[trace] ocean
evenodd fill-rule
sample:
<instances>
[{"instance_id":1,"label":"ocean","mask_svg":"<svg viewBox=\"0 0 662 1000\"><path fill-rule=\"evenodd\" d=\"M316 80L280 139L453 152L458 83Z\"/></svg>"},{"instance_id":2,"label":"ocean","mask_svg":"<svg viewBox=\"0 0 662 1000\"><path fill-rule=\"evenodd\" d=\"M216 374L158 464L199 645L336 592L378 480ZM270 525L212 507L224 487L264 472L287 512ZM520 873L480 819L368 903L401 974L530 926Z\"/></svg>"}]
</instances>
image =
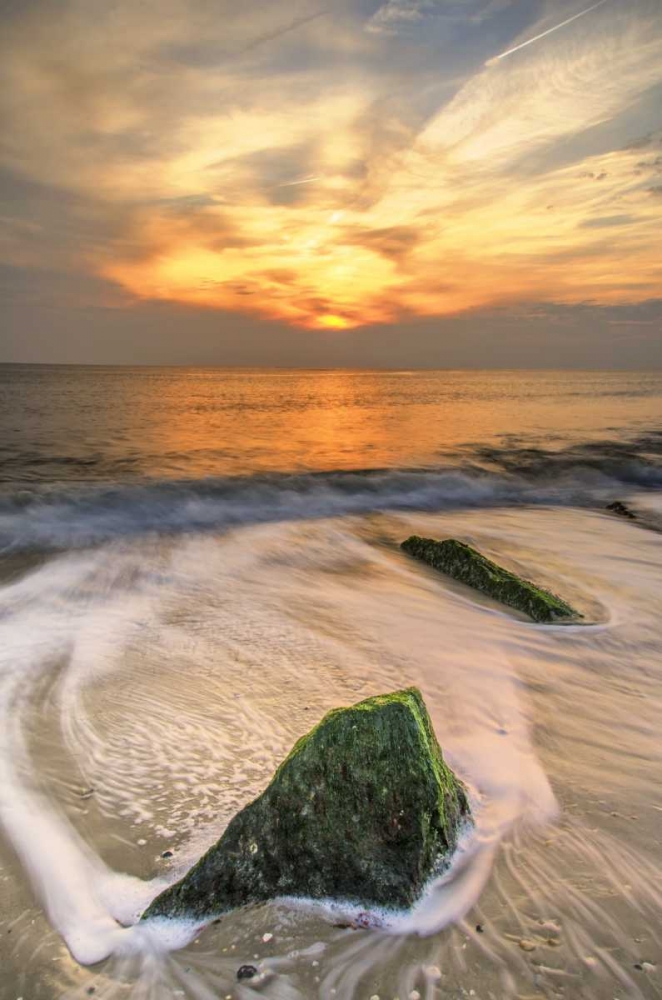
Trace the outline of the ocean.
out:
<instances>
[{"instance_id":1,"label":"ocean","mask_svg":"<svg viewBox=\"0 0 662 1000\"><path fill-rule=\"evenodd\" d=\"M147 368L4 365L0 367L0 992L1 1000L97 997L302 1000L478 997L654 998L661 989L662 821L660 714L662 703L662 372L378 371ZM380 929L354 930L334 910L292 900L238 911L207 928L137 924L144 906L215 842L236 811L260 793L294 742L330 709L412 684L421 688L445 757L468 787L475 821L452 864L410 914L384 915ZM537 625L407 558L398 544L412 533L466 540L490 557L568 599L585 615L581 625ZM251 962L257 978L238 983L237 968ZM637 516L621 517L606 508L618 499Z\"/></svg>"}]
</instances>

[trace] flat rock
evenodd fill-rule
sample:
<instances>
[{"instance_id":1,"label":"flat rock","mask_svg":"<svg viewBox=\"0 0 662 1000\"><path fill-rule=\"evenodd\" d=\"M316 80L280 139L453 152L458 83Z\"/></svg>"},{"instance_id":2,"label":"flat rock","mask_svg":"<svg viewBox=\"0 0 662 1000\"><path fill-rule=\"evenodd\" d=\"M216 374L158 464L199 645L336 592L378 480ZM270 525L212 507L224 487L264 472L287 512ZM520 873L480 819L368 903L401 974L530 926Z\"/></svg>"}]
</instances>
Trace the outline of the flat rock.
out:
<instances>
[{"instance_id":1,"label":"flat rock","mask_svg":"<svg viewBox=\"0 0 662 1000\"><path fill-rule=\"evenodd\" d=\"M220 839L182 879L157 897L142 917L210 918L245 905L287 896L345 901L365 907L408 908L419 898L428 879L446 862L455 847L460 825L470 814L464 787L445 763L420 692L414 688L368 699L354 706L333 710L307 735L298 741L263 793L236 815Z\"/></svg>"},{"instance_id":2,"label":"flat rock","mask_svg":"<svg viewBox=\"0 0 662 1000\"><path fill-rule=\"evenodd\" d=\"M402 543L401 547L405 552L438 570L496 600L526 614L536 622L549 623L565 620L578 620L582 617L575 609L555 595L501 567L483 555L470 545L454 539L439 541L412 535Z\"/></svg>"}]
</instances>

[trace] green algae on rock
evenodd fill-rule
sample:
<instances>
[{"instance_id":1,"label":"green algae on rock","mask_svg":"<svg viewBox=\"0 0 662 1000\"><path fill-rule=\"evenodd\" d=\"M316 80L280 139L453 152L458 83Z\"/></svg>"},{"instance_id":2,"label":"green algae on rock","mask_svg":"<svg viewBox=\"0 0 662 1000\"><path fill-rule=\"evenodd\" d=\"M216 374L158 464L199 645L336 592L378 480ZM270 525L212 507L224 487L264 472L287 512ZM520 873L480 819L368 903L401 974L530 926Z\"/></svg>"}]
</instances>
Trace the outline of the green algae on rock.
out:
<instances>
[{"instance_id":1,"label":"green algae on rock","mask_svg":"<svg viewBox=\"0 0 662 1000\"><path fill-rule=\"evenodd\" d=\"M423 561L434 568L502 603L523 612L535 621L541 623L551 623L563 620L576 619L583 617L568 604L550 592L539 587L494 563L468 544L452 539L438 541L417 536L411 536L402 543L401 548L410 555Z\"/></svg>"},{"instance_id":2,"label":"green algae on rock","mask_svg":"<svg viewBox=\"0 0 662 1000\"><path fill-rule=\"evenodd\" d=\"M408 908L418 899L427 881L455 848L459 826L470 813L464 787L446 765L420 691L414 688L368 699L352 707L333 710L308 734L300 739L275 774L267 790L235 816L220 839L182 879L159 895L142 917L209 918L248 904L284 897L343 900L365 907Z\"/></svg>"}]
</instances>

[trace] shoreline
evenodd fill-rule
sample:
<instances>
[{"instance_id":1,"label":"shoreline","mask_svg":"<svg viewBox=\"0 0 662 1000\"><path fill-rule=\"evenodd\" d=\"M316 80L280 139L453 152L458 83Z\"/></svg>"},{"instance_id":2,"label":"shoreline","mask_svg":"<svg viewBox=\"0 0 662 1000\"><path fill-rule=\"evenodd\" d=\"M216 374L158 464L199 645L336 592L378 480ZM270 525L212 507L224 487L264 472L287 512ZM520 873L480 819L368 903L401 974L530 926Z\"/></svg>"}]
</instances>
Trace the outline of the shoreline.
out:
<instances>
[{"instance_id":1,"label":"shoreline","mask_svg":"<svg viewBox=\"0 0 662 1000\"><path fill-rule=\"evenodd\" d=\"M424 688L434 707L434 722L456 765L466 755L460 773L480 773L490 755L491 740L495 751L523 752L531 733L532 747L519 760L518 768L540 763L564 809L559 824L548 827L548 834L533 835L526 825L520 826L499 850L494 871L470 921L425 940L409 936L390 946L382 945L379 933L334 929L312 915L295 914L281 905L241 912L206 931L200 943L172 956L176 966L195 963L199 948L232 993L240 958L249 961L255 953L276 978L284 975L307 998L343 965L345 952L364 948L377 993L386 989L380 977L394 975L393 982L407 976L422 976L421 969L433 966L443 969L445 996L468 981L454 966L454 947L470 951L472 984L479 996L493 988L500 969L508 968L521 990L537 981L563 982L541 968L571 969L570 980L583 996L612 1000L618 976L610 982L601 957L612 920L622 927L624 936L613 943L615 960L645 997L654 997L655 974L634 969L634 964L657 963L658 954L650 933L652 916L635 915L627 901L628 892L643 893L642 900L656 887L649 865L654 864L660 872L659 814L649 798L650 788L645 761L659 695L654 693L650 647L656 589L641 605L643 579L653 579L654 565L639 562L636 555L660 536L631 530L635 522L584 509L556 508L551 522L546 509L517 507L436 514L414 513L333 519L326 522L257 526L235 531L229 536L178 537L165 540L143 539L131 556L131 546L96 547L87 553L92 559L94 586L70 591L65 601L76 601L78 592L85 598L81 612L88 616L97 604L109 601L105 572L127 586L134 573L143 573L148 581L156 569L150 565L157 551L160 576L153 581L154 595L174 587L173 597L184 587L186 616L182 618L181 596L163 620L165 629L184 628L185 645L159 653L157 634L134 632L138 646L128 645L123 661L116 664L112 633L100 651L113 667L90 686L86 681L77 711L94 726L95 739L113 748L114 757L104 765L110 777L118 765L124 781L131 780L138 743L140 728L126 729L127 718L123 714L131 704L144 704L143 698L156 699L153 710L163 701L153 723L167 726L171 710L198 720L217 734L239 714L253 720L239 745L247 744L259 753L258 731L283 747L328 706L339 703L338 678L347 689L346 700L356 700L349 690L360 681L352 658L361 656L362 643L375 667L386 654L372 649L378 634L386 630L381 641L391 663L382 663L369 683L383 687L401 679L401 672L407 665L407 680L420 680L415 669L428 670ZM607 620L591 630L559 629L529 625L457 592L451 585L407 569L406 562L375 540L401 531L406 523L408 529L465 532L489 546L488 538L498 539L501 552L535 543L536 548L547 551L546 573L569 575L562 566L572 560L578 587L599 588L600 600L611 609ZM110 867L142 877L182 870L204 847L204 839L213 837L214 820L182 811L177 799L190 793L167 788L159 806L164 817L180 815L172 835L154 835L155 820L144 819L135 827L140 810L122 819L122 808L115 799L121 789L89 775L90 763L71 755L73 747L57 749L61 742L60 720L51 710L59 702L52 695L71 672L71 665L63 663L59 677L44 675L46 685L36 703L40 710L30 724L32 761L48 787L47 774L68 775L66 784L57 787L57 801ZM243 606L253 644L257 622L268 629L269 616L261 617L272 601L285 602L290 622L298 621L297 642L312 643L302 662L315 657L316 644L322 642L328 658L339 655L324 637L343 633L351 637L360 627L363 638L349 661L324 680L324 674L306 673L306 704L297 703L293 719L295 731L269 737L269 731L254 718L258 705L272 713L275 704L288 703L302 681L282 671L296 644L286 640L283 654L267 641L263 670L275 671L270 679L264 674L265 690L250 696L245 687L245 667L239 663L229 671L228 651L211 646L209 665L200 638L210 626L218 641L231 620L217 603L225 594L219 582L229 572L235 584L237 607ZM0 849L0 878L8 879L13 888L12 916L0 926L0 943L10 967L20 995L53 1000L61 994L45 975L51 958L73 990L73 983L90 982L100 994L119 973L116 961L101 969L84 972L71 963L56 935L51 932L5 847ZM211 809L218 814L219 798L226 798L222 813L228 820L234 807L223 788L237 760L229 746L221 763L213 764L206 779L196 778L190 792L227 774L209 800ZM628 740L639 740L639 753L621 755L618 718L632 703L643 718ZM616 890L609 872L596 865L596 852L605 854L613 871L622 871L632 886L624 895ZM277 761L279 752L269 751L251 780L255 789L263 786ZM486 689L502 699L515 684L503 703L497 729L492 733ZM292 950L302 953L321 945L317 966L289 955ZM207 690L218 663L223 681L212 701ZM29 958L38 938L49 942L36 966ZM514 856L530 897L527 904L511 866ZM260 573L240 568L249 553L259 559ZM582 922L580 900L584 897L589 908L599 905L588 923ZM127 604L125 612L131 616L148 614L149 600L145 605ZM10 936L6 932L25 909L36 925L15 925ZM334 619L333 602L338 600L347 620L343 627ZM175 576L163 574L176 553L181 565ZM613 563L620 566L620 579L605 577L605 567ZM499 669L493 680L481 675L481 660L489 655L482 668ZM21 557L11 563L11 580L20 578ZM494 778L513 773L505 761L494 770ZM441 676L430 668L436 650L440 650ZM182 662L187 663L188 692L181 691ZM40 563L33 558L26 565L37 582ZM193 742L186 760L192 761L204 745ZM581 871L583 884L575 886L576 902L567 893ZM479 621L490 654L480 653ZM596 744L592 750L582 734L587 726ZM277 597L270 578L281 581L284 592ZM203 553L208 560L216 550L220 561L200 564ZM275 934L269 949L261 942L263 934ZM630 583L623 575L626 564L636 575ZM458 725L467 735L460 740L452 735ZM631 623L634 607L639 620L638 633ZM454 695L442 694L448 682L456 688ZM608 713L614 714L614 732L609 734ZM643 912L656 911L652 895ZM174 858L164 861L159 855L173 849ZM123 702L122 687L128 685L129 701ZM250 787L245 787L239 801L250 797ZM448 708L454 704L464 713L457 716ZM552 931L537 923L541 920L559 929ZM581 949L582 933L592 945ZM87 787L94 787L94 795L83 797ZM519 941L533 942L530 953ZM59 615L66 614L66 606L58 603ZM565 555L553 553L554 546L563 548ZM613 761L611 769L605 765L605 756ZM323 594L327 607L317 606ZM594 669L601 685L595 689ZM155 766L146 764L145 777ZM479 923L486 934L474 932ZM458 674L452 663L463 664ZM592 553L579 559L580 550ZM281 576L279 559L287 572ZM560 893L555 902L554 883ZM502 665L493 658L505 656ZM152 797L147 795L143 811ZM79 737L87 740L84 728ZM573 755L572 747L583 749ZM604 784L608 774L611 788ZM560 943L546 943L549 937ZM596 966L583 959L595 959ZM308 607L317 609L312 617ZM362 991L353 994L362 1000Z\"/></svg>"}]
</instances>

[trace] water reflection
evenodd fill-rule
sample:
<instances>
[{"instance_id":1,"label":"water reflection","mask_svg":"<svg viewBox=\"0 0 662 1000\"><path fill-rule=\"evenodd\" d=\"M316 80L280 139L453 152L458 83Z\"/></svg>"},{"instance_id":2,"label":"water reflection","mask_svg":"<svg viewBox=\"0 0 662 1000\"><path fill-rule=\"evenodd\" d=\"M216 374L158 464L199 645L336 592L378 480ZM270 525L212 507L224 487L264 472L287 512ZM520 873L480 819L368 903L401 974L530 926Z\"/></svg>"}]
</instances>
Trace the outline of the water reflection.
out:
<instances>
[{"instance_id":1,"label":"water reflection","mask_svg":"<svg viewBox=\"0 0 662 1000\"><path fill-rule=\"evenodd\" d=\"M387 372L105 368L0 366L0 424L5 430L0 452L4 481L133 481L145 478L194 478L255 472L429 466L452 460L471 442L480 441L482 446L510 443L559 447L581 440L613 436L614 427L633 432L657 422L662 412L662 376L658 373L511 372Z\"/></svg>"}]
</instances>

